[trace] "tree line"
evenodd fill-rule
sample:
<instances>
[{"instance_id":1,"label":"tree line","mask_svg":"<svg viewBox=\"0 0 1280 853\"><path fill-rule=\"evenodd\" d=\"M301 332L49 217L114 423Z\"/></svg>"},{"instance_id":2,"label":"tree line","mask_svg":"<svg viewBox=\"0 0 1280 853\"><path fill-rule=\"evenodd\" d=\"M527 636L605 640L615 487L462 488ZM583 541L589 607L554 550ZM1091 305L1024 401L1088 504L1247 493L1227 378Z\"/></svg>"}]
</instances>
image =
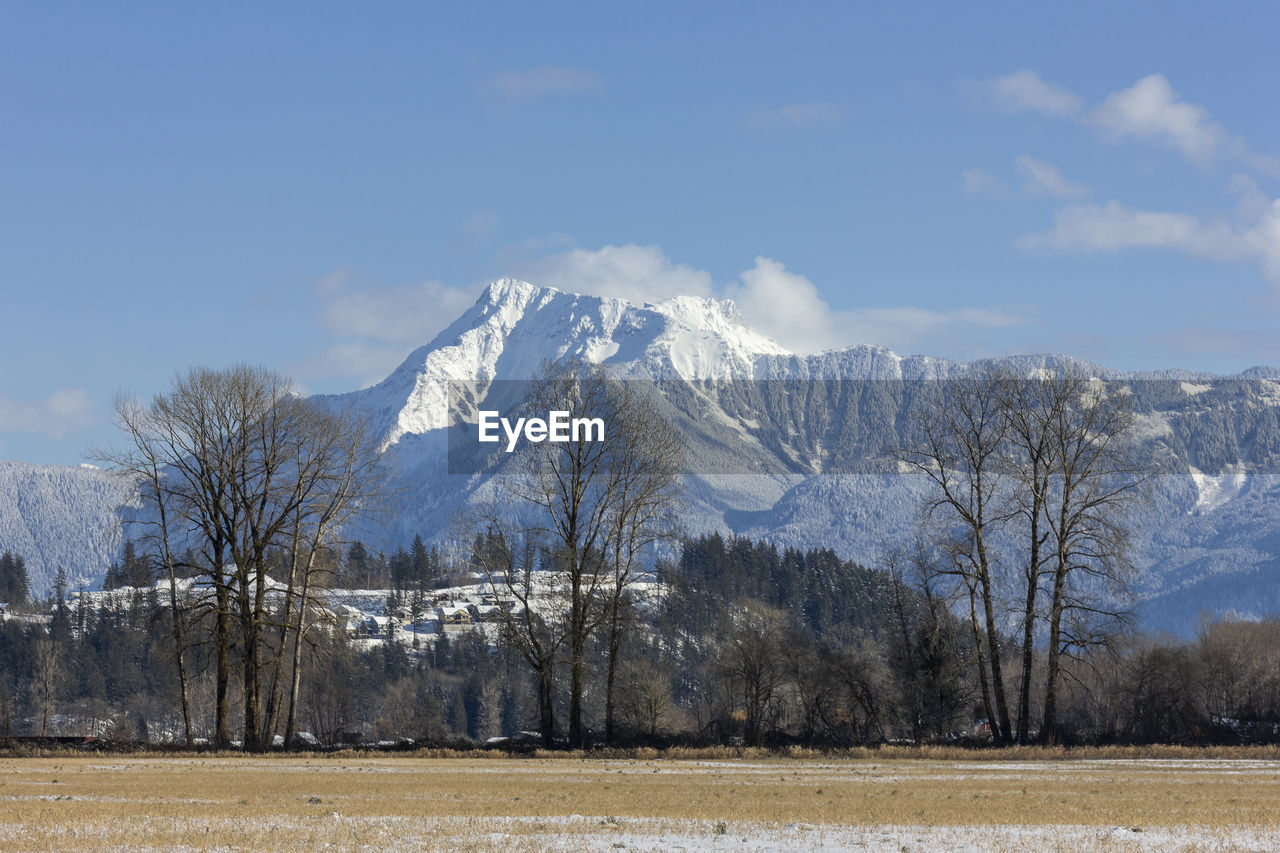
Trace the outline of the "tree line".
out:
<instances>
[{"instance_id":1,"label":"tree line","mask_svg":"<svg viewBox=\"0 0 1280 853\"><path fill-rule=\"evenodd\" d=\"M1133 416L1126 392L1065 367L1029 381L994 370L934 384L897 456L930 484L915 547L888 551L877 568L857 565L823 549L799 550L715 534L687 539L679 523L684 447L639 387L616 381L600 366L572 360L542 366L524 405L603 419L609 441L527 444L495 481L494 500L459 521L451 554L427 547L421 537L388 557L348 538L359 515L377 507L386 484L376 448L358 418L304 401L281 376L260 369L192 370L146 406L122 398L115 407L130 448L97 455L137 484L146 513L106 584L121 592L94 609L57 595L47 623L8 623L5 631L30 654L5 672L5 702L24 727L46 730L68 705L83 722L82 699L145 719L177 740L228 746L236 729L246 750L297 742L303 727L327 743L372 736L431 739L535 736L543 745L680 741L846 745L898 739L1028 741L1269 738L1275 734L1276 696L1273 661L1255 650L1275 625L1208 624L1193 645L1156 641L1132 633L1127 602L1127 508L1141 499L1150 468L1137 462L1128 439ZM497 632L444 635L421 644L350 642L320 607L326 587L388 588L387 612L422 608L425 590L464 572L483 578L497 603ZM1171 701L1177 678L1208 675L1207 685ZM147 674L141 687L119 673L121 654ZM111 661L102 662L111 632L121 634Z\"/></svg>"},{"instance_id":2,"label":"tree line","mask_svg":"<svg viewBox=\"0 0 1280 853\"><path fill-rule=\"evenodd\" d=\"M614 651L604 631L589 640L584 651L583 727L587 744L799 744L832 748L897 741L987 743L971 626L946 603L886 569L860 566L823 549L803 550L713 534L682 542L677 557L660 567L661 584L623 605L632 629ZM303 650L305 674L297 702L298 729L315 737L296 744L338 745L373 741L462 746L539 730L542 701L538 675L513 643L493 641L480 632L439 635L414 648L409 642L357 643L333 631L317 631ZM184 721L168 610L162 587L122 588L110 596L51 597L46 624L9 619L0 623L0 734L99 735L127 741L184 742ZM1060 740L1069 743L1280 743L1280 619L1261 622L1209 622L1187 642L1130 634L1065 665L1069 671L1060 698ZM196 740L211 743L216 730L216 645L212 622L194 621L187 654ZM555 672L550 696L557 720L566 720L572 695L566 672ZM611 660L615 669L614 730L607 738L605 680ZM231 708L241 707L239 668L232 665ZM567 744L567 728L557 722L553 745ZM1000 642L1017 653L1015 636Z\"/></svg>"}]
</instances>

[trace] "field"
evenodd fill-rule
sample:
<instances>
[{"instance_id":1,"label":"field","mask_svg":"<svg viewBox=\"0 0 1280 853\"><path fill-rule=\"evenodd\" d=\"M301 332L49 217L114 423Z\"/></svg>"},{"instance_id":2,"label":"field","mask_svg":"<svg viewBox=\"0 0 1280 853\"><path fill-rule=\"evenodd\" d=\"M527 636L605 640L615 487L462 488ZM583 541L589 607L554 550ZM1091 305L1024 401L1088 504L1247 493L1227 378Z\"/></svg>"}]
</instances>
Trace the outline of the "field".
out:
<instances>
[{"instance_id":1,"label":"field","mask_svg":"<svg viewBox=\"0 0 1280 853\"><path fill-rule=\"evenodd\" d=\"M970 758L790 757L620 759L374 756L348 754L302 757L72 755L0 759L0 850L215 848L297 850L324 849L707 850L867 849L872 850L1267 850L1280 847L1280 762L1273 759L1165 758L977 760Z\"/></svg>"}]
</instances>

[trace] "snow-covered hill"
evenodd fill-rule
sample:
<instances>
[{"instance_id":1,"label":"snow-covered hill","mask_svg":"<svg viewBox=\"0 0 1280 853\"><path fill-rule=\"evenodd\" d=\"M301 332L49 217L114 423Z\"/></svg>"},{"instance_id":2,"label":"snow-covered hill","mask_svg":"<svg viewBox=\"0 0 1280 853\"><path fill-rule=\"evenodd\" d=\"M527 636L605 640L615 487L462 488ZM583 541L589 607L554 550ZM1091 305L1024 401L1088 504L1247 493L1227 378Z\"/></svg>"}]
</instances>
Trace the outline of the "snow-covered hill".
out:
<instances>
[{"instance_id":1,"label":"snow-covered hill","mask_svg":"<svg viewBox=\"0 0 1280 853\"><path fill-rule=\"evenodd\" d=\"M27 567L32 591L39 596L51 589L59 567L66 570L69 588L99 586L109 565L118 555L122 546L119 510L131 498L125 485L113 476L92 467L69 467L0 462L0 549L23 555Z\"/></svg>"}]
</instances>

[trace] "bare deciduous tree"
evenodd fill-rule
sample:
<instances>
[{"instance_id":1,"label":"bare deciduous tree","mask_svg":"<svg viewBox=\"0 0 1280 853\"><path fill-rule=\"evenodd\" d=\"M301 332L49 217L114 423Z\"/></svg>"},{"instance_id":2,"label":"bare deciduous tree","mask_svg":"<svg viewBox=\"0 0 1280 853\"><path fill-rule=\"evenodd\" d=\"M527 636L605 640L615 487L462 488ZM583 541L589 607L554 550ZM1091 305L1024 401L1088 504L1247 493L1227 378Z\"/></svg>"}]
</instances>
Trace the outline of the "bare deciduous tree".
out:
<instances>
[{"instance_id":1,"label":"bare deciduous tree","mask_svg":"<svg viewBox=\"0 0 1280 853\"><path fill-rule=\"evenodd\" d=\"M525 452L523 473L507 481L513 499L533 509L532 527L520 536L502 536L502 541L532 540L566 581L560 617L542 616L541 626L527 619L513 625L522 631L521 650L543 679L549 677L551 662L544 659L562 646L567 653L570 683L568 736L571 746L584 746L583 708L588 640L603 623L610 622L607 726L611 729L613 666L623 629L621 603L645 551L659 538L671 535L676 488L683 465L683 450L675 432L655 415L647 401L632 384L612 378L604 367L573 360L546 364L532 384L525 403L533 413L568 412L572 418L601 419L604 439L535 443ZM489 513L489 523L499 528L511 525L502 509ZM548 637L533 661L527 651L536 633ZM551 642L546 629L552 622L564 628L559 642ZM522 596L508 583L508 591L518 599Z\"/></svg>"},{"instance_id":2,"label":"bare deciduous tree","mask_svg":"<svg viewBox=\"0 0 1280 853\"><path fill-rule=\"evenodd\" d=\"M285 603L281 617L295 634L291 697L296 696L297 638L305 623L306 595L316 554L331 543L339 526L373 503L381 483L376 451L357 419L317 407L295 393L288 379L263 368L240 365L221 371L197 368L177 377L171 391L157 395L146 408L121 397L116 404L117 419L130 438L131 450L96 454L115 469L138 479L145 509L151 512L159 560L168 568L178 662L182 663L182 624L174 582L174 552L189 547L201 553L201 571L211 587L216 649L215 744L228 744L230 659L234 644L239 649L245 749L258 749L270 744L276 722L264 705L265 674L272 663L278 674L288 642L268 643L270 628L278 627L273 587L282 585ZM273 553L290 555L283 582L270 578Z\"/></svg>"},{"instance_id":3,"label":"bare deciduous tree","mask_svg":"<svg viewBox=\"0 0 1280 853\"><path fill-rule=\"evenodd\" d=\"M1124 605L1129 574L1127 508L1143 496L1143 488L1155 472L1143 468L1135 459L1126 434L1133 421L1133 409L1127 392L1091 379L1077 369L1068 367L1043 380L1054 400L1048 431L1053 461L1047 483L1045 514L1053 565L1049 575L1047 672L1041 738L1052 741L1056 736L1058 694L1063 656L1075 649L1101 644L1127 623L1128 613Z\"/></svg>"},{"instance_id":4,"label":"bare deciduous tree","mask_svg":"<svg viewBox=\"0 0 1280 853\"><path fill-rule=\"evenodd\" d=\"M991 541L992 529L1003 520L1001 498L1002 474L1001 456L1008 431L1008 423L997 385L988 374L947 380L934 388L934 397L921 409L917 421L920 437L919 445L902 448L898 457L929 477L936 486L935 495L926 503L925 516L943 523L949 532L946 551L950 557L948 571L960 579L969 598L978 650L977 660L984 702L998 740L1009 741L1011 730L1003 674L998 613L1000 596ZM977 633L979 610L985 632L986 652ZM989 688L985 670L990 669Z\"/></svg>"}]
</instances>

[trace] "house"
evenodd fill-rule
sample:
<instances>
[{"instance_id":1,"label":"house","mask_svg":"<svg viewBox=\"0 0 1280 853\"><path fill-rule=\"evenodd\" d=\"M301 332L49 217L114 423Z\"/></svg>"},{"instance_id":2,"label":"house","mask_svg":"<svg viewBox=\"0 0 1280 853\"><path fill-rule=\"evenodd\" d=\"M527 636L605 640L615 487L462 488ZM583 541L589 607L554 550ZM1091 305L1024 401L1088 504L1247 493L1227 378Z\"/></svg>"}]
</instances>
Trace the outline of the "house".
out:
<instances>
[{"instance_id":1,"label":"house","mask_svg":"<svg viewBox=\"0 0 1280 853\"><path fill-rule=\"evenodd\" d=\"M372 638L384 638L393 636L400 628L400 622L393 617L370 615L364 618L364 626L368 636Z\"/></svg>"},{"instance_id":2,"label":"house","mask_svg":"<svg viewBox=\"0 0 1280 853\"><path fill-rule=\"evenodd\" d=\"M472 614L466 606L455 606L451 605L437 608L436 613L439 623L446 632L456 632L470 630L473 619Z\"/></svg>"},{"instance_id":3,"label":"house","mask_svg":"<svg viewBox=\"0 0 1280 853\"><path fill-rule=\"evenodd\" d=\"M502 620L504 609L496 603L477 605L474 617L478 622L494 622Z\"/></svg>"},{"instance_id":4,"label":"house","mask_svg":"<svg viewBox=\"0 0 1280 853\"><path fill-rule=\"evenodd\" d=\"M363 617L364 613L360 609L349 604L341 603L335 605L331 608L332 612L339 618L344 620L359 619Z\"/></svg>"}]
</instances>

